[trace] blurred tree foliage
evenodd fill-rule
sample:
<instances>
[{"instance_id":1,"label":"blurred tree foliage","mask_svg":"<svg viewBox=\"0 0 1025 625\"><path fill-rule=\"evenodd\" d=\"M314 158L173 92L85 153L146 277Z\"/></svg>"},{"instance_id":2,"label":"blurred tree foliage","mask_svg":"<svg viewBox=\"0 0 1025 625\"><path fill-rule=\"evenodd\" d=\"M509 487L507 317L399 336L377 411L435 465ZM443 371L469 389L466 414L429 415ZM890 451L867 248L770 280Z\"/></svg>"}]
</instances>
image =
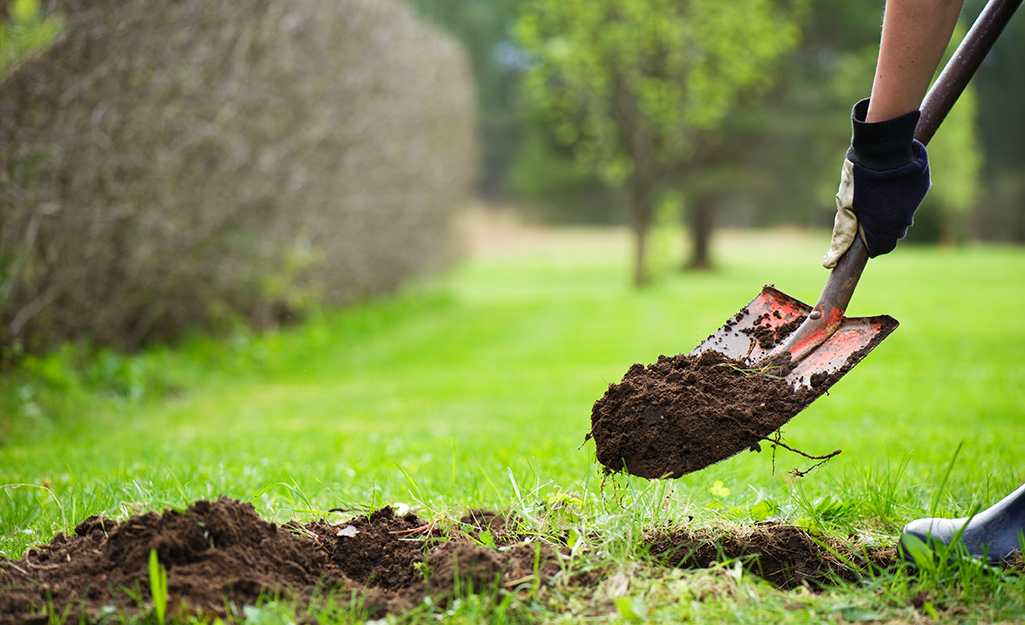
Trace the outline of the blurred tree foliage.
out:
<instances>
[{"instance_id":1,"label":"blurred tree foliage","mask_svg":"<svg viewBox=\"0 0 1025 625\"><path fill-rule=\"evenodd\" d=\"M764 99L741 98L723 119L714 136L703 139L702 176L687 181L686 211L694 225L698 205L718 224L745 227L785 223L826 228L831 223L840 164L850 138L849 111L854 102L869 95L884 2L861 3L842 0L814 0L800 23L800 45L773 67L772 86ZM584 170L555 139L556 128L525 108L519 79L528 62L512 42L511 25L525 0L409 0L459 37L472 55L481 93L481 119L504 120L501 134L489 129L493 123L482 122L483 153L494 155L485 159L485 192L510 194L536 202L543 199L550 220L604 222L621 220L623 213L608 208L623 197L597 188L601 180ZM962 136L962 142L974 132L981 156L980 181L969 209L956 220L967 237L1025 240L1025 138L1025 118L1019 107L1025 96L1021 62L1025 55L1025 21L1018 15L1010 24L974 80L975 120L964 109L972 107L969 99L959 104L935 140L935 167L945 168L944 144L952 133ZM945 192L936 187L918 216L910 238L935 241L941 229L940 207L933 203ZM965 24L973 21L986 0L967 0L963 16ZM980 158L965 154L968 164Z\"/></svg>"},{"instance_id":2,"label":"blurred tree foliage","mask_svg":"<svg viewBox=\"0 0 1025 625\"><path fill-rule=\"evenodd\" d=\"M516 31L518 40L532 59L524 77L527 91L553 128L556 136L582 162L593 168L607 185L625 190L635 242L635 283L646 282L646 242L659 192L678 183L679 173L689 165L693 176L700 176L702 138L712 135L742 95L769 84L772 64L797 42L800 4L780 5L768 0L737 0L727 3L702 0L529 0L523 7Z\"/></svg>"},{"instance_id":3,"label":"blurred tree foliage","mask_svg":"<svg viewBox=\"0 0 1025 625\"><path fill-rule=\"evenodd\" d=\"M934 183L916 216L913 240L937 242L948 245L966 237L966 217L980 196L981 168L983 157L979 143L976 87L970 84L958 100L929 144L930 172ZM950 57L968 30L963 23L958 26L944 61Z\"/></svg>"},{"instance_id":4,"label":"blurred tree foliage","mask_svg":"<svg viewBox=\"0 0 1025 625\"><path fill-rule=\"evenodd\" d=\"M594 173L573 159L571 153L555 141L550 131L527 105L522 92L522 73L531 62L524 50L515 42L512 31L524 0L408 0L420 15L444 28L461 42L471 58L478 92L478 136L480 144L480 173L477 189L483 196L495 198L514 198L528 217L548 223L621 223L622 217L618 197L608 193Z\"/></svg>"},{"instance_id":5,"label":"blurred tree foliage","mask_svg":"<svg viewBox=\"0 0 1025 625\"><path fill-rule=\"evenodd\" d=\"M0 91L0 357L44 349L62 340L87 338L99 344L130 348L154 339L172 339L186 329L233 323L240 318L264 327L321 302L340 304L392 289L410 275L430 270L451 258L451 216L470 188L476 164L472 78L463 50L448 37L418 21L410 7L388 0L216 3L199 0L51 0L47 11L59 10L66 22L62 33L48 50L15 70Z\"/></svg>"},{"instance_id":6,"label":"blurred tree foliage","mask_svg":"<svg viewBox=\"0 0 1025 625\"><path fill-rule=\"evenodd\" d=\"M481 168L479 182L479 189L487 195L500 195L506 192L506 175L519 151L526 124L526 118L520 99L520 73L526 60L521 51L511 42L509 33L522 0L408 0L423 17L441 26L459 40L467 52L472 64L477 92Z\"/></svg>"},{"instance_id":7,"label":"blurred tree foliage","mask_svg":"<svg viewBox=\"0 0 1025 625\"><path fill-rule=\"evenodd\" d=\"M63 25L63 20L59 14L44 16L38 0L13 0L4 6L1 2L0 7L5 7L6 19L0 19L0 82L11 72L20 64L47 49L59 34Z\"/></svg>"},{"instance_id":8,"label":"blurred tree foliage","mask_svg":"<svg viewBox=\"0 0 1025 625\"><path fill-rule=\"evenodd\" d=\"M996 43L973 81L977 99L979 138L983 155L981 189L966 222L969 236L993 240L1010 240L1025 244L1025 127L1025 113L1021 104L1025 101L1025 10L1019 9ZM974 18L985 4L984 0L966 0L965 18Z\"/></svg>"},{"instance_id":9,"label":"blurred tree foliage","mask_svg":"<svg viewBox=\"0 0 1025 625\"><path fill-rule=\"evenodd\" d=\"M731 217L738 225L761 225L783 223L828 227L835 210L834 201L843 154L850 140L849 110L853 103L869 94L876 57L882 11L866 11L864 6L833 0L818 0L813 6L804 30L806 37L794 58L780 75L773 97L755 114L772 122L755 122L747 138L755 157L745 168L749 187L736 186L733 194L749 195L748 206L758 202L757 209ZM987 147L980 142L982 120L977 113L980 89L986 72L984 67L953 109L929 145L930 162L935 184L917 214L908 238L912 241L964 238L965 222L981 200L980 189L985 184L979 173ZM963 24L950 44L953 51L980 8L967 7L962 17Z\"/></svg>"}]
</instances>

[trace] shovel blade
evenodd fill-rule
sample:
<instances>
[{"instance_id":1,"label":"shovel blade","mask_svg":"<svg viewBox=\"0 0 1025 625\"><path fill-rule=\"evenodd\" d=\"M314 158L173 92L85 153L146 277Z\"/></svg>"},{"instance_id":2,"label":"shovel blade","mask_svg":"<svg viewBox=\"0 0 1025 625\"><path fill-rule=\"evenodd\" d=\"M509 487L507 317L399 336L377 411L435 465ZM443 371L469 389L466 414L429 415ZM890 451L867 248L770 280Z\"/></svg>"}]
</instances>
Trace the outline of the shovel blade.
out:
<instances>
[{"instance_id":1,"label":"shovel blade","mask_svg":"<svg viewBox=\"0 0 1025 625\"><path fill-rule=\"evenodd\" d=\"M762 359L800 325L813 308L771 286L765 286L758 296L690 353L696 355L711 349L755 368ZM812 387L824 393L827 389L862 359L899 325L891 316L880 315L871 317L844 318L833 335L801 360L785 378L794 386Z\"/></svg>"}]
</instances>

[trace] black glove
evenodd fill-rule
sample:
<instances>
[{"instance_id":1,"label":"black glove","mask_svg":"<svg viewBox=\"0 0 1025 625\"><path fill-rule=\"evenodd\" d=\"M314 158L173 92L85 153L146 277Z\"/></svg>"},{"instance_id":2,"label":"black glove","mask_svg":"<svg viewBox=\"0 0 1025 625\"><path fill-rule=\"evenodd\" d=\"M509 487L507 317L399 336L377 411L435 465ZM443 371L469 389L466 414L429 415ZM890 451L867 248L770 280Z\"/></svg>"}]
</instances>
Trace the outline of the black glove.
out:
<instances>
[{"instance_id":1,"label":"black glove","mask_svg":"<svg viewBox=\"0 0 1025 625\"><path fill-rule=\"evenodd\" d=\"M860 231L871 258L892 251L913 223L913 215L930 187L928 158L925 146L913 138L920 113L916 111L887 121L872 123L864 122L869 100L857 102L852 111L852 143L846 154L839 191L836 196L837 208L831 246L823 260L824 267L832 268Z\"/></svg>"}]
</instances>

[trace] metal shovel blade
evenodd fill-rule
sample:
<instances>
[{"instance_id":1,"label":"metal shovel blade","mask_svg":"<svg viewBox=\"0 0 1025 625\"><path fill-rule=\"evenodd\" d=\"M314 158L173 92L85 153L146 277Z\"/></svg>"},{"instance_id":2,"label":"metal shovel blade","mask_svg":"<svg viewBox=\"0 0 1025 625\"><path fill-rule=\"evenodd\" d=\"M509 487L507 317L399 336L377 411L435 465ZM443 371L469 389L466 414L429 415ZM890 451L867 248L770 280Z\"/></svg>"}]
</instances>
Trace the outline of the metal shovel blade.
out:
<instances>
[{"instance_id":1,"label":"metal shovel blade","mask_svg":"<svg viewBox=\"0 0 1025 625\"><path fill-rule=\"evenodd\" d=\"M799 326L811 311L812 307L770 286L765 286L758 296L690 353L696 355L709 350L714 350L754 368L778 345ZM890 316L880 315L871 317L844 318L835 332L819 346L802 358L785 378L795 387L813 388L821 394L861 360L898 326L898 322Z\"/></svg>"}]
</instances>

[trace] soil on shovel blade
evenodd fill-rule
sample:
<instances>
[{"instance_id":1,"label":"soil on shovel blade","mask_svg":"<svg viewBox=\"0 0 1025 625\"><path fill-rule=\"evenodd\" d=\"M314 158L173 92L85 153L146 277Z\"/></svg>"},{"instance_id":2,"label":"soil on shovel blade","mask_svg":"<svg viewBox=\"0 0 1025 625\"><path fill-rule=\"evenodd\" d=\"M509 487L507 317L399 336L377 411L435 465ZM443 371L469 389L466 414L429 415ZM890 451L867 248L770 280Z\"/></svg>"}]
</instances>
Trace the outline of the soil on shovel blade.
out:
<instances>
[{"instance_id":1,"label":"soil on shovel blade","mask_svg":"<svg viewBox=\"0 0 1025 625\"><path fill-rule=\"evenodd\" d=\"M613 383L592 408L590 437L595 440L597 459L608 473L623 471L646 478L675 478L703 468L748 449L760 452L762 442L780 442L772 434L828 388L829 379L812 379L812 387L795 390L783 378L788 372L779 368L752 369L715 351L707 351L697 356L681 354L672 357L660 356L657 362L647 366L633 364L618 385Z\"/></svg>"}]
</instances>

